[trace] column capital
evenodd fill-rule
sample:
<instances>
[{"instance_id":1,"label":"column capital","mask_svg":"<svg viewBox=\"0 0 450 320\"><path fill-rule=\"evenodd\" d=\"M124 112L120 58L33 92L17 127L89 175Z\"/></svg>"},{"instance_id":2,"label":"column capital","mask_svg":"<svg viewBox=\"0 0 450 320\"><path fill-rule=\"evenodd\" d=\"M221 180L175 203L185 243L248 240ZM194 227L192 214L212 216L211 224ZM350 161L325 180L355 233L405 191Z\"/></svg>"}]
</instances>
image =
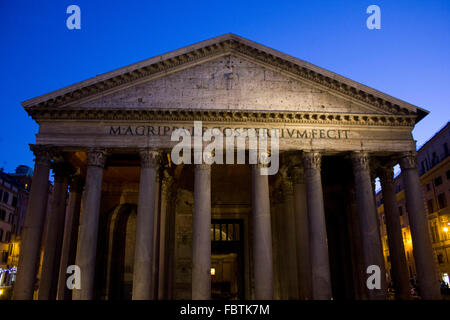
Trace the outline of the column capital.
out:
<instances>
[{"instance_id":1,"label":"column capital","mask_svg":"<svg viewBox=\"0 0 450 320\"><path fill-rule=\"evenodd\" d=\"M70 190L75 192L77 193L81 193L83 190L85 182L85 178L78 174L72 176L69 184L70 186Z\"/></svg>"},{"instance_id":2,"label":"column capital","mask_svg":"<svg viewBox=\"0 0 450 320\"><path fill-rule=\"evenodd\" d=\"M52 146L46 145L30 145L30 148L33 153L35 157L35 160L34 160L36 164L40 164L48 166L50 166L51 161L52 157Z\"/></svg>"},{"instance_id":3,"label":"column capital","mask_svg":"<svg viewBox=\"0 0 450 320\"><path fill-rule=\"evenodd\" d=\"M321 160L322 156L320 152L304 152L303 157L303 159L304 167L308 169L320 169L321 165Z\"/></svg>"},{"instance_id":4,"label":"column capital","mask_svg":"<svg viewBox=\"0 0 450 320\"><path fill-rule=\"evenodd\" d=\"M417 167L417 163L416 152L407 152L402 154L399 162L402 170L405 169L416 169Z\"/></svg>"},{"instance_id":5,"label":"column capital","mask_svg":"<svg viewBox=\"0 0 450 320\"><path fill-rule=\"evenodd\" d=\"M174 181L173 177L170 174L167 170L164 170L163 175L163 177L161 183L161 193L165 195L169 194L171 189L170 189Z\"/></svg>"},{"instance_id":6,"label":"column capital","mask_svg":"<svg viewBox=\"0 0 450 320\"><path fill-rule=\"evenodd\" d=\"M75 173L75 171L72 165L71 166L68 162L62 161L58 161L52 163L51 167L54 173L55 182L61 182L65 179L68 179L71 175Z\"/></svg>"},{"instance_id":7,"label":"column capital","mask_svg":"<svg viewBox=\"0 0 450 320\"><path fill-rule=\"evenodd\" d=\"M139 153L140 153L141 161L141 167L146 168L156 168L160 165L161 159L161 153L159 150L151 149L141 149Z\"/></svg>"},{"instance_id":8,"label":"column capital","mask_svg":"<svg viewBox=\"0 0 450 320\"><path fill-rule=\"evenodd\" d=\"M359 151L355 151L357 152L352 152L351 157L353 164L354 168L357 170L369 170L369 163L370 161L369 156L367 152Z\"/></svg>"},{"instance_id":9,"label":"column capital","mask_svg":"<svg viewBox=\"0 0 450 320\"><path fill-rule=\"evenodd\" d=\"M291 172L292 182L295 184L305 184L304 171L303 167L297 166L295 166L291 168Z\"/></svg>"},{"instance_id":10,"label":"column capital","mask_svg":"<svg viewBox=\"0 0 450 320\"><path fill-rule=\"evenodd\" d=\"M259 162L255 164L251 164L252 168L258 169L267 168L270 166L267 164L261 163Z\"/></svg>"},{"instance_id":11,"label":"column capital","mask_svg":"<svg viewBox=\"0 0 450 320\"><path fill-rule=\"evenodd\" d=\"M380 179L380 182L383 183L390 183L388 184L394 183L393 171L393 167L388 165L383 165L385 166L381 166L377 169L377 173Z\"/></svg>"},{"instance_id":12,"label":"column capital","mask_svg":"<svg viewBox=\"0 0 450 320\"><path fill-rule=\"evenodd\" d=\"M210 164L202 163L200 164L195 164L194 167L195 165L195 170L210 170L211 166Z\"/></svg>"},{"instance_id":13,"label":"column capital","mask_svg":"<svg viewBox=\"0 0 450 320\"><path fill-rule=\"evenodd\" d=\"M108 156L108 151L105 149L100 149L95 148L91 149L88 149L87 154L87 165L90 166L104 167L105 165L106 160Z\"/></svg>"},{"instance_id":14,"label":"column capital","mask_svg":"<svg viewBox=\"0 0 450 320\"><path fill-rule=\"evenodd\" d=\"M281 184L282 189L284 198L291 196L293 196L293 186L292 182L288 176L286 176L288 175L284 176L282 181Z\"/></svg>"}]
</instances>

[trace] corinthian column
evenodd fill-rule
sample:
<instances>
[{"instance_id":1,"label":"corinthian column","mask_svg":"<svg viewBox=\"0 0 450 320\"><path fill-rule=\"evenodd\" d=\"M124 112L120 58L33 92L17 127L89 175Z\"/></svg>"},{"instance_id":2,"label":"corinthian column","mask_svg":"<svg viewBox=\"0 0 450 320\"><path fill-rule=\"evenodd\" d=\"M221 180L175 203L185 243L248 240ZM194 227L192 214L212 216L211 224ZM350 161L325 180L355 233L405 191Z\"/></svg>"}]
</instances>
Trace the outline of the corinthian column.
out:
<instances>
[{"instance_id":1,"label":"corinthian column","mask_svg":"<svg viewBox=\"0 0 450 320\"><path fill-rule=\"evenodd\" d=\"M367 289L368 297L371 300L386 299L386 274L377 217L369 166L369 159L367 153L355 152L352 156L354 170L355 186L358 210L360 219L360 224L364 258L365 266L365 272L369 266L375 265L379 267L380 271L380 288Z\"/></svg>"},{"instance_id":2,"label":"corinthian column","mask_svg":"<svg viewBox=\"0 0 450 320\"><path fill-rule=\"evenodd\" d=\"M71 300L72 296L72 291L67 288L66 281L68 276L67 271L67 266L75 264L79 222L80 214L82 193L84 186L84 180L78 175L74 177L70 183L70 190L68 204L68 208L65 221L64 236L62 247L62 254L59 273L57 297L58 300Z\"/></svg>"},{"instance_id":3,"label":"corinthian column","mask_svg":"<svg viewBox=\"0 0 450 320\"><path fill-rule=\"evenodd\" d=\"M41 300L54 300L56 296L57 287L62 245L63 240L65 215L69 176L73 170L67 163L58 162L53 164L54 178L54 184L53 199L47 221L47 233L45 243L45 247L38 298Z\"/></svg>"},{"instance_id":4,"label":"corinthian column","mask_svg":"<svg viewBox=\"0 0 450 320\"><path fill-rule=\"evenodd\" d=\"M16 282L13 291L13 300L29 300L33 299L34 287L39 260L41 240L43 230L49 189L48 184L50 165L50 148L43 146L30 146L35 156L35 165L31 189L25 218L25 222L22 234L23 236L20 253Z\"/></svg>"},{"instance_id":5,"label":"corinthian column","mask_svg":"<svg viewBox=\"0 0 450 320\"><path fill-rule=\"evenodd\" d=\"M297 263L298 273L299 299L303 300L307 300L311 299L311 267L309 241L307 201L306 196L306 188L303 168L297 166L292 169L294 200L294 202L296 241Z\"/></svg>"},{"instance_id":6,"label":"corinthian column","mask_svg":"<svg viewBox=\"0 0 450 320\"><path fill-rule=\"evenodd\" d=\"M158 299L163 300L168 299L168 280L169 276L168 267L169 258L168 249L169 215L170 201L172 194L172 189L173 179L166 169L163 173L163 179L161 187L160 226L159 232L160 231L158 244L159 248L158 275Z\"/></svg>"},{"instance_id":7,"label":"corinthian column","mask_svg":"<svg viewBox=\"0 0 450 320\"><path fill-rule=\"evenodd\" d=\"M211 264L211 179L211 166L207 164L196 164L194 171L194 203L193 230L192 281L192 300L209 300L211 297L211 276L210 272Z\"/></svg>"},{"instance_id":8,"label":"corinthian column","mask_svg":"<svg viewBox=\"0 0 450 320\"><path fill-rule=\"evenodd\" d=\"M309 225L309 233L311 261L311 266L312 298L316 300L330 300L332 296L331 287L330 273L325 216L322 185L321 178L321 154L317 152L305 152L303 157L305 174L308 213Z\"/></svg>"},{"instance_id":9,"label":"corinthian column","mask_svg":"<svg viewBox=\"0 0 450 320\"><path fill-rule=\"evenodd\" d=\"M408 270L405 255L399 211L397 209L397 202L395 190L395 186L393 176L393 170L392 165L388 167L382 167L379 172L380 182L381 183L387 232L390 257L395 294L396 298L400 300L406 300L410 299Z\"/></svg>"},{"instance_id":10,"label":"corinthian column","mask_svg":"<svg viewBox=\"0 0 450 320\"><path fill-rule=\"evenodd\" d=\"M253 229L253 248L255 292L255 298L258 300L269 300L273 299L273 271L272 248L271 223L269 194L268 175L261 175L262 165L252 165L252 203Z\"/></svg>"},{"instance_id":11,"label":"corinthian column","mask_svg":"<svg viewBox=\"0 0 450 320\"><path fill-rule=\"evenodd\" d=\"M87 165L86 184L85 191L83 195L83 205L80 223L80 231L77 249L76 264L80 268L81 274L81 289L73 289L73 296L74 300L92 300L94 297L94 282L98 233L99 215L102 185L103 172L107 154L105 150L94 149L88 151L87 158Z\"/></svg>"},{"instance_id":12,"label":"corinthian column","mask_svg":"<svg viewBox=\"0 0 450 320\"><path fill-rule=\"evenodd\" d=\"M436 277L436 266L434 261L433 250L430 238L428 219L426 215L418 172L417 168L416 157L414 153L407 153L401 158L400 163L405 190L406 204L411 232L413 247L413 252L417 273L417 277L420 293L423 299L431 300L432 299L441 299L438 279Z\"/></svg>"},{"instance_id":13,"label":"corinthian column","mask_svg":"<svg viewBox=\"0 0 450 320\"><path fill-rule=\"evenodd\" d=\"M298 280L297 275L298 271L297 266L296 234L297 233L295 219L295 204L292 183L286 171L284 169L283 174L282 187L284 199L284 209L282 214L284 227L283 230L284 245L283 243L284 250L281 252L286 255L287 261L287 270L283 270L289 274L289 280L287 284L288 294L288 299L293 300L298 300Z\"/></svg>"},{"instance_id":14,"label":"corinthian column","mask_svg":"<svg viewBox=\"0 0 450 320\"><path fill-rule=\"evenodd\" d=\"M140 152L141 160L141 167L137 221L135 256L133 278L133 287L132 300L150 300L152 297L153 255L153 239L154 225L156 182L156 175L160 159L160 155L158 151L152 150L143 150Z\"/></svg>"}]
</instances>

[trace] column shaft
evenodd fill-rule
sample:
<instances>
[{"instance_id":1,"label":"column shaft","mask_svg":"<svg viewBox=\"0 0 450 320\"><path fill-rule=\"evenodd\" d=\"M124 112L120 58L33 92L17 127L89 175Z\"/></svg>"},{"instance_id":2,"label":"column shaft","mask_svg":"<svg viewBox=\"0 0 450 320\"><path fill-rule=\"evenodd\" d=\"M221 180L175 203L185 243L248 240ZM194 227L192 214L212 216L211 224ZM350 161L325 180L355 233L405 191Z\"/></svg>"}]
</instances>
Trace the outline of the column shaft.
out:
<instances>
[{"instance_id":1,"label":"column shaft","mask_svg":"<svg viewBox=\"0 0 450 320\"><path fill-rule=\"evenodd\" d=\"M369 167L369 159L367 154L358 152L352 155L354 170L355 186L358 210L360 219L360 224L364 258L365 266L365 272L369 266L374 265L380 267L380 289L375 288L371 289L367 289L368 299L375 300L386 299L386 274L381 242L373 193L372 182Z\"/></svg>"},{"instance_id":2,"label":"column shaft","mask_svg":"<svg viewBox=\"0 0 450 320\"><path fill-rule=\"evenodd\" d=\"M434 257L433 250L429 233L429 227L428 218L425 211L423 197L416 162L416 156L411 153L403 156L400 162L405 191L406 204L411 232L413 247L413 252L417 273L417 277L420 294L422 298L428 300L441 298Z\"/></svg>"},{"instance_id":3,"label":"column shaft","mask_svg":"<svg viewBox=\"0 0 450 320\"><path fill-rule=\"evenodd\" d=\"M256 300L269 300L273 299L273 271L272 248L271 223L269 193L268 176L261 174L261 167L255 164L252 168L252 192L253 238L253 247L255 294Z\"/></svg>"},{"instance_id":4,"label":"column shaft","mask_svg":"<svg viewBox=\"0 0 450 320\"><path fill-rule=\"evenodd\" d=\"M299 296L297 259L296 236L297 233L295 219L295 204L293 192L293 187L289 177L285 174L283 184L284 208L282 216L283 218L284 231L283 229L284 241L283 246L284 250L282 252L286 255L287 261L287 269L282 272L287 272L289 279L287 285L288 295L288 299L293 300L298 300Z\"/></svg>"},{"instance_id":5,"label":"column shaft","mask_svg":"<svg viewBox=\"0 0 450 320\"><path fill-rule=\"evenodd\" d=\"M207 300L211 298L211 276L210 272L211 264L211 179L211 169L210 165L203 164L195 165L194 180L194 206L193 227L192 284L192 300Z\"/></svg>"},{"instance_id":6,"label":"column shaft","mask_svg":"<svg viewBox=\"0 0 450 320\"><path fill-rule=\"evenodd\" d=\"M67 212L65 222L64 237L62 247L62 252L59 275L57 297L58 300L71 300L72 296L72 291L68 289L66 283L68 275L67 272L67 266L75 264L79 222L81 206L82 191L83 189L84 183L80 177L74 177L70 185L70 189Z\"/></svg>"},{"instance_id":7,"label":"column shaft","mask_svg":"<svg viewBox=\"0 0 450 320\"><path fill-rule=\"evenodd\" d=\"M161 188L160 224L159 249L159 259L158 282L158 299L163 300L168 298L167 282L168 278L168 235L169 213L169 203L171 195L171 190L173 179L166 170L164 172L164 176Z\"/></svg>"},{"instance_id":8,"label":"column shaft","mask_svg":"<svg viewBox=\"0 0 450 320\"><path fill-rule=\"evenodd\" d=\"M316 300L330 300L332 296L330 273L325 216L321 176L321 157L320 153L314 152L309 152L304 154L304 160L307 201L309 228L310 254L312 275L311 279L312 285L312 298Z\"/></svg>"},{"instance_id":9,"label":"column shaft","mask_svg":"<svg viewBox=\"0 0 450 320\"><path fill-rule=\"evenodd\" d=\"M36 157L32 185L29 198L23 231L22 232L23 237L21 247L16 282L14 287L13 296L13 300L29 300L33 299L34 288L40 253L40 248L46 211L49 187L48 182L50 166L50 155L48 150L43 147L35 146L32 149Z\"/></svg>"},{"instance_id":10,"label":"column shaft","mask_svg":"<svg viewBox=\"0 0 450 320\"><path fill-rule=\"evenodd\" d=\"M384 209L388 239L391 266L392 268L392 275L396 298L400 300L406 300L410 299L409 280L407 264L406 260L402 234L402 230L400 222L400 216L397 207L397 202L395 190L395 186L393 176L393 171L392 166L388 168L384 168L380 173L380 179L382 190Z\"/></svg>"},{"instance_id":11,"label":"column shaft","mask_svg":"<svg viewBox=\"0 0 450 320\"><path fill-rule=\"evenodd\" d=\"M80 223L80 231L77 248L76 265L79 266L81 273L81 289L73 289L73 300L90 300L94 299L94 287L98 233L101 195L103 174L104 166L106 158L106 151L95 150L88 152L88 164L86 178L86 184L85 191L83 195L83 205Z\"/></svg>"},{"instance_id":12,"label":"column shaft","mask_svg":"<svg viewBox=\"0 0 450 320\"><path fill-rule=\"evenodd\" d=\"M159 282L159 272L160 250L160 230L161 212L160 207L161 191L161 187L160 170L158 170L157 177L155 197L155 205L154 238L154 255L153 270L154 270L153 274L154 278L153 285L153 296L154 300L158 300L158 294L159 290L158 286Z\"/></svg>"},{"instance_id":13,"label":"column shaft","mask_svg":"<svg viewBox=\"0 0 450 320\"><path fill-rule=\"evenodd\" d=\"M38 296L39 300L52 300L56 299L57 288L62 246L64 231L65 216L69 174L70 174L67 164L57 162L54 166L55 175L54 180L53 199L47 221L47 233L45 241L45 248L41 274L40 284Z\"/></svg>"},{"instance_id":14,"label":"column shaft","mask_svg":"<svg viewBox=\"0 0 450 320\"><path fill-rule=\"evenodd\" d=\"M141 160L141 167L138 208L136 228L136 236L135 257L133 275L133 285L132 300L150 300L152 296L153 258L153 241L156 185L156 174L159 161L159 152L151 150L144 150L140 152Z\"/></svg>"},{"instance_id":15,"label":"column shaft","mask_svg":"<svg viewBox=\"0 0 450 320\"><path fill-rule=\"evenodd\" d=\"M309 241L307 201L306 196L306 188L303 169L295 166L292 171L294 199L295 199L294 206L295 216L296 242L298 277L299 295L299 299L303 300L307 300L311 299L311 267Z\"/></svg>"}]
</instances>

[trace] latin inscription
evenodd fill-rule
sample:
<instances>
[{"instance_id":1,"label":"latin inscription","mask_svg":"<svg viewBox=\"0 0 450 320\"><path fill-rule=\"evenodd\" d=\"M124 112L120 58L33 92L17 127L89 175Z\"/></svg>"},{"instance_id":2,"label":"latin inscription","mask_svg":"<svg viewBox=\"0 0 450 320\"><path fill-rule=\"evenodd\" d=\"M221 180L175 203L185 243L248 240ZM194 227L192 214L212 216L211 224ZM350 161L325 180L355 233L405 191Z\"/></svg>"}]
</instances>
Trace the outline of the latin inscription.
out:
<instances>
[{"instance_id":1,"label":"latin inscription","mask_svg":"<svg viewBox=\"0 0 450 320\"><path fill-rule=\"evenodd\" d=\"M286 139L348 139L349 137L350 130L338 129L297 129L282 128L278 130L279 138ZM170 136L173 131L177 129L182 128L188 131L192 134L193 132L193 127L160 126L110 126L109 131L109 135L116 136ZM245 130L251 129L255 129L258 134L261 130L263 135L270 137L270 130L265 128L241 128L235 129L227 127L219 127L218 129L222 131L223 135L226 136L232 133L236 136L245 133ZM203 127L203 132L207 130L207 127Z\"/></svg>"}]
</instances>

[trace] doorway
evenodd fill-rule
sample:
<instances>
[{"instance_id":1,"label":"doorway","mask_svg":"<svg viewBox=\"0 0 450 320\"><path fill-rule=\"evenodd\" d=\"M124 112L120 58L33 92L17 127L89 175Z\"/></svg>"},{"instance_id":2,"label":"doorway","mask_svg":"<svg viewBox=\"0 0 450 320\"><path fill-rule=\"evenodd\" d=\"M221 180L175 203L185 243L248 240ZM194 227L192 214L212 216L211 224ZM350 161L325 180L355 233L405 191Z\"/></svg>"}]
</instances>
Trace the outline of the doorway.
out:
<instances>
[{"instance_id":1,"label":"doorway","mask_svg":"<svg viewBox=\"0 0 450 320\"><path fill-rule=\"evenodd\" d=\"M213 219L211 226L211 295L213 300L233 300L244 299L244 271L243 242L244 236L243 221L239 219Z\"/></svg>"}]
</instances>

